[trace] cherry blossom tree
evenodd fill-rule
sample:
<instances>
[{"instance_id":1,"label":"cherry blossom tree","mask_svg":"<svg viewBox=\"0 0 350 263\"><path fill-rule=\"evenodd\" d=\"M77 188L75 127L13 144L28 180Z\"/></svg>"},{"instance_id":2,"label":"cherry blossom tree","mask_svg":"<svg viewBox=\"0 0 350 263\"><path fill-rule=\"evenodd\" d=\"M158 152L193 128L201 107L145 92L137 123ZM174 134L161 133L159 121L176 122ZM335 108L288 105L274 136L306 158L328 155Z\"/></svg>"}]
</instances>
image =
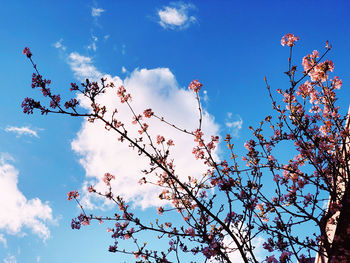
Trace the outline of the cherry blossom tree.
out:
<instances>
[{"instance_id":1,"label":"cherry blossom tree","mask_svg":"<svg viewBox=\"0 0 350 263\"><path fill-rule=\"evenodd\" d=\"M93 221L106 222L112 241L109 252L134 255L139 262L182 262L187 253L209 262L232 262L232 255L239 253L243 262L304 262L318 254L322 262L350 262L350 253L349 198L349 125L345 123L348 115L341 115L335 92L343 86L340 78L331 75L334 70L333 62L325 58L331 47L327 40L326 49L321 55L316 50L302 58L302 70L293 63L293 50L299 37L287 33L281 40L281 44L289 49L288 68L285 73L288 79L285 89L272 90L266 77L265 82L272 105L272 112L256 126L249 127L252 132L252 138L244 144L247 153L236 153L229 133L223 140L228 148L228 160L214 158L214 152L220 140L217 135L212 135L210 140L205 139L202 128L202 109L200 97L201 83L197 80L192 81L189 86L196 98L199 112L198 128L192 131L171 122L149 108L142 112L135 112L132 102L132 96L124 86L116 87L114 83L103 77L99 82L87 80L82 84L71 83L71 91L79 94L90 101L92 107L87 111L79 107L80 100L75 97L63 102L60 95L50 89L51 81L43 78L33 60L31 51L26 47L23 52L34 66L32 88L39 88L49 104L26 97L22 104L24 113L31 114L38 109L43 115L56 113L74 117L86 117L91 123L102 122L108 132L113 132L121 143L126 143L143 158L149 159L149 166L144 169L140 184L153 184L159 186L159 198L166 202L154 212L154 220L151 224L132 210L127 201L110 185L115 176L106 171L104 178L106 192L97 191L92 184L88 189L90 193L107 199L116 204L116 210L114 216L104 216L88 214L79 199L79 193L75 190L68 193L68 200L76 200L82 213L71 221L71 229L80 229L82 225L90 225ZM192 151L198 162L203 162L207 168L200 176L183 180L177 173L175 160L169 158L175 142L161 133L155 137L150 134L148 121L151 117L180 132L192 137L196 145ZM109 89L114 89L120 100L121 106L129 108L133 117L132 121L140 136L131 137L124 123L118 117L118 109L110 109L98 102L98 97ZM155 248L143 240L143 232L152 232L169 245L163 249ZM263 247L267 254L260 260L256 254L255 242L259 237L264 239ZM282 151L289 157L279 157ZM341 231L330 231L337 226Z\"/></svg>"}]
</instances>

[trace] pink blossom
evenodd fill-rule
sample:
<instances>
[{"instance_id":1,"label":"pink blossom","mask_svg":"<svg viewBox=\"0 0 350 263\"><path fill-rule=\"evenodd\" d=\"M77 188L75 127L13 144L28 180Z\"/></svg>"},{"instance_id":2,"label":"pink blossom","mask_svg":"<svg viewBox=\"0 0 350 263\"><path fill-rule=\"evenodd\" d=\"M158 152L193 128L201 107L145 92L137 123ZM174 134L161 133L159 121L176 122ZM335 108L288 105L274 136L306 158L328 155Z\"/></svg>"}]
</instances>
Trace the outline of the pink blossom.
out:
<instances>
[{"instance_id":1,"label":"pink blossom","mask_svg":"<svg viewBox=\"0 0 350 263\"><path fill-rule=\"evenodd\" d=\"M73 190L75 191L70 191L68 194L67 192L68 200L72 200L73 197L75 199L79 197L79 194L77 190Z\"/></svg>"},{"instance_id":2,"label":"pink blossom","mask_svg":"<svg viewBox=\"0 0 350 263\"><path fill-rule=\"evenodd\" d=\"M110 181L113 179L115 179L115 176L114 176L109 173L105 173L103 181L105 182L107 186L110 186Z\"/></svg>"},{"instance_id":3,"label":"pink blossom","mask_svg":"<svg viewBox=\"0 0 350 263\"><path fill-rule=\"evenodd\" d=\"M193 80L190 84L188 88L191 90L192 90L197 93L198 93L201 88L203 85L196 79L194 80Z\"/></svg>"},{"instance_id":4,"label":"pink blossom","mask_svg":"<svg viewBox=\"0 0 350 263\"><path fill-rule=\"evenodd\" d=\"M196 159L203 159L204 157L204 151L202 151L199 147L195 147L195 149L194 147L192 153L195 155Z\"/></svg>"},{"instance_id":5,"label":"pink blossom","mask_svg":"<svg viewBox=\"0 0 350 263\"><path fill-rule=\"evenodd\" d=\"M168 228L172 226L172 223L170 222L165 222L164 225Z\"/></svg>"},{"instance_id":6,"label":"pink blossom","mask_svg":"<svg viewBox=\"0 0 350 263\"><path fill-rule=\"evenodd\" d=\"M195 230L193 228L189 227L189 228L185 230L185 233L190 235L191 237L195 237Z\"/></svg>"},{"instance_id":7,"label":"pink blossom","mask_svg":"<svg viewBox=\"0 0 350 263\"><path fill-rule=\"evenodd\" d=\"M311 83L308 81L307 81L298 87L298 91L296 91L296 93L299 97L300 95L304 98L307 98L305 97L309 96L311 88Z\"/></svg>"},{"instance_id":8,"label":"pink blossom","mask_svg":"<svg viewBox=\"0 0 350 263\"><path fill-rule=\"evenodd\" d=\"M304 198L303 204L304 202L305 207L307 207L312 200L313 196L312 194L308 193Z\"/></svg>"},{"instance_id":9,"label":"pink blossom","mask_svg":"<svg viewBox=\"0 0 350 263\"><path fill-rule=\"evenodd\" d=\"M160 144L164 142L165 140L165 138L163 136L159 135L157 135L157 144Z\"/></svg>"},{"instance_id":10,"label":"pink blossom","mask_svg":"<svg viewBox=\"0 0 350 263\"><path fill-rule=\"evenodd\" d=\"M269 155L268 157L268 161L272 162L276 160L274 157L275 156Z\"/></svg>"},{"instance_id":11,"label":"pink blossom","mask_svg":"<svg viewBox=\"0 0 350 263\"><path fill-rule=\"evenodd\" d=\"M281 41L281 45L283 46L287 45L287 46L291 47L295 45L294 43L299 40L299 37L294 35L295 34L288 33L282 37Z\"/></svg>"},{"instance_id":12,"label":"pink blossom","mask_svg":"<svg viewBox=\"0 0 350 263\"><path fill-rule=\"evenodd\" d=\"M131 102L131 96L130 94L126 94L126 88L125 90L124 86L120 86L118 89L117 94L119 98L120 96L121 102L122 103L126 102L130 100Z\"/></svg>"},{"instance_id":13,"label":"pink blossom","mask_svg":"<svg viewBox=\"0 0 350 263\"><path fill-rule=\"evenodd\" d=\"M195 138L195 140L193 141L197 142L201 142L203 134L203 132L199 129L198 129L194 132Z\"/></svg>"},{"instance_id":14,"label":"pink blossom","mask_svg":"<svg viewBox=\"0 0 350 263\"><path fill-rule=\"evenodd\" d=\"M332 81L331 79L332 84L335 89L340 89L342 85L342 80L340 80L336 75Z\"/></svg>"},{"instance_id":15,"label":"pink blossom","mask_svg":"<svg viewBox=\"0 0 350 263\"><path fill-rule=\"evenodd\" d=\"M32 55L32 54L29 48L27 47L25 47L23 51L23 55L24 53L29 59Z\"/></svg>"},{"instance_id":16,"label":"pink blossom","mask_svg":"<svg viewBox=\"0 0 350 263\"><path fill-rule=\"evenodd\" d=\"M154 114L152 110L150 109L146 109L144 112L144 116L147 118L149 118Z\"/></svg>"},{"instance_id":17,"label":"pink blossom","mask_svg":"<svg viewBox=\"0 0 350 263\"><path fill-rule=\"evenodd\" d=\"M162 215L164 211L163 207L159 207L157 208L158 214L161 214Z\"/></svg>"},{"instance_id":18,"label":"pink blossom","mask_svg":"<svg viewBox=\"0 0 350 263\"><path fill-rule=\"evenodd\" d=\"M257 204L256 207L258 210L263 210L264 208L264 204Z\"/></svg>"},{"instance_id":19,"label":"pink blossom","mask_svg":"<svg viewBox=\"0 0 350 263\"><path fill-rule=\"evenodd\" d=\"M287 262L287 258L288 260L289 258L292 253L291 252L283 251L280 257L280 262Z\"/></svg>"},{"instance_id":20,"label":"pink blossom","mask_svg":"<svg viewBox=\"0 0 350 263\"><path fill-rule=\"evenodd\" d=\"M147 131L147 130L149 126L147 123L143 123L141 127L141 130L138 130L138 132L140 135Z\"/></svg>"},{"instance_id":21,"label":"pink blossom","mask_svg":"<svg viewBox=\"0 0 350 263\"><path fill-rule=\"evenodd\" d=\"M94 192L96 191L91 184L88 188L89 193Z\"/></svg>"},{"instance_id":22,"label":"pink blossom","mask_svg":"<svg viewBox=\"0 0 350 263\"><path fill-rule=\"evenodd\" d=\"M170 146L174 146L174 144L173 140L169 139L167 142L167 145Z\"/></svg>"}]
</instances>

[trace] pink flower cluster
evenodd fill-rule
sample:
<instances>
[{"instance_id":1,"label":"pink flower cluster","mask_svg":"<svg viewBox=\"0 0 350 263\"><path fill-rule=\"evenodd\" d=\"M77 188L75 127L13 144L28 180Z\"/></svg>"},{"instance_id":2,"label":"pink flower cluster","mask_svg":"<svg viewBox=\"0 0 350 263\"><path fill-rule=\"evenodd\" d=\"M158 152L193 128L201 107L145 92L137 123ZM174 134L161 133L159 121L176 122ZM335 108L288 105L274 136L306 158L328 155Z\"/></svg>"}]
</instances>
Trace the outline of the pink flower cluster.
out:
<instances>
[{"instance_id":1,"label":"pink flower cluster","mask_svg":"<svg viewBox=\"0 0 350 263\"><path fill-rule=\"evenodd\" d=\"M73 98L69 101L65 102L64 106L65 106L66 109L73 108L75 108L78 104L79 106L79 101L77 99Z\"/></svg>"},{"instance_id":2,"label":"pink flower cluster","mask_svg":"<svg viewBox=\"0 0 350 263\"><path fill-rule=\"evenodd\" d=\"M85 214L80 214L77 218L73 219L72 218L71 227L73 229L77 229L79 230L81 226L82 225L86 225L84 226L90 225L90 222L91 218L86 216Z\"/></svg>"},{"instance_id":3,"label":"pink flower cluster","mask_svg":"<svg viewBox=\"0 0 350 263\"><path fill-rule=\"evenodd\" d=\"M131 95L126 93L126 90L124 86L120 86L118 89L117 94L121 101L121 103L128 102L126 101L131 101Z\"/></svg>"},{"instance_id":4,"label":"pink flower cluster","mask_svg":"<svg viewBox=\"0 0 350 263\"><path fill-rule=\"evenodd\" d=\"M154 114L152 110L150 109L146 109L144 112L144 116L147 118L149 118Z\"/></svg>"},{"instance_id":5,"label":"pink flower cluster","mask_svg":"<svg viewBox=\"0 0 350 263\"><path fill-rule=\"evenodd\" d=\"M75 191L70 191L68 194L67 192L68 200L72 200L73 197L75 199L79 197L79 194L77 190L73 190Z\"/></svg>"},{"instance_id":6,"label":"pink flower cluster","mask_svg":"<svg viewBox=\"0 0 350 263\"><path fill-rule=\"evenodd\" d=\"M142 129L138 130L138 132L140 135L147 131L147 130L149 126L147 123L143 123L141 126L141 128Z\"/></svg>"},{"instance_id":7,"label":"pink flower cluster","mask_svg":"<svg viewBox=\"0 0 350 263\"><path fill-rule=\"evenodd\" d=\"M162 144L165 140L165 138L163 136L159 135L157 135L157 144Z\"/></svg>"},{"instance_id":8,"label":"pink flower cluster","mask_svg":"<svg viewBox=\"0 0 350 263\"><path fill-rule=\"evenodd\" d=\"M291 47L295 45L294 43L299 40L299 37L294 35L295 34L288 33L282 37L281 41L281 45L283 46L287 45L287 46Z\"/></svg>"},{"instance_id":9,"label":"pink flower cluster","mask_svg":"<svg viewBox=\"0 0 350 263\"><path fill-rule=\"evenodd\" d=\"M209 259L214 256L218 254L219 245L218 244L215 240L212 240L209 246L202 249L202 252L207 259Z\"/></svg>"},{"instance_id":10,"label":"pink flower cluster","mask_svg":"<svg viewBox=\"0 0 350 263\"><path fill-rule=\"evenodd\" d=\"M323 62L317 62L317 58L319 58L319 52L315 50L314 50L312 54L309 54L303 58L302 63L305 72L310 76L311 80L312 81L317 82L322 81L320 82L325 82L328 78L328 72L333 72L334 68L334 64L331 60L327 60Z\"/></svg>"},{"instance_id":11,"label":"pink flower cluster","mask_svg":"<svg viewBox=\"0 0 350 263\"><path fill-rule=\"evenodd\" d=\"M27 97L27 98L24 99L21 105L22 109L23 107L23 112L26 114L33 114L33 110L36 109L42 109L42 114L46 113L45 112L45 108L41 106L40 102Z\"/></svg>"},{"instance_id":12,"label":"pink flower cluster","mask_svg":"<svg viewBox=\"0 0 350 263\"><path fill-rule=\"evenodd\" d=\"M192 90L197 93L198 93L201 88L203 85L196 79L197 80L193 80L190 84L188 88L191 90Z\"/></svg>"},{"instance_id":13,"label":"pink flower cluster","mask_svg":"<svg viewBox=\"0 0 350 263\"><path fill-rule=\"evenodd\" d=\"M195 230L193 228L189 227L189 228L185 230L185 233L190 235L191 237L195 237Z\"/></svg>"},{"instance_id":14,"label":"pink flower cluster","mask_svg":"<svg viewBox=\"0 0 350 263\"><path fill-rule=\"evenodd\" d=\"M104 181L107 186L110 186L110 181L113 179L115 179L115 176L114 176L109 173L105 173L103 181Z\"/></svg>"}]
</instances>

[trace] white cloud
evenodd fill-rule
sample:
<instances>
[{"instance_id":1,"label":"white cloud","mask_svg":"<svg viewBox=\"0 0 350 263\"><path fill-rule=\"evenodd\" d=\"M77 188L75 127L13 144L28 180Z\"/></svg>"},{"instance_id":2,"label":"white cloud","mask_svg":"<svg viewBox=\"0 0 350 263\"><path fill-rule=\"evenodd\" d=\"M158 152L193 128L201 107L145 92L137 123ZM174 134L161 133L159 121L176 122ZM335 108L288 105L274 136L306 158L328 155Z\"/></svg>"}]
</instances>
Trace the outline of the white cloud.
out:
<instances>
[{"instance_id":1,"label":"white cloud","mask_svg":"<svg viewBox=\"0 0 350 263\"><path fill-rule=\"evenodd\" d=\"M122 67L122 73L126 73L127 71L127 70L123 65Z\"/></svg>"},{"instance_id":2,"label":"white cloud","mask_svg":"<svg viewBox=\"0 0 350 263\"><path fill-rule=\"evenodd\" d=\"M97 183L96 188L105 192L102 180L104 173L109 172L117 176L112 185L115 192L143 207L161 204L158 195L161 189L149 184L140 186L137 181L145 175L140 171L148 167L149 161L145 156L138 156L137 151L132 150L127 143L121 143L117 141L118 135L111 131L107 132L99 121L92 124L85 120L81 129L72 143L72 149L81 156L80 161L86 172L86 177L85 187L91 183ZM127 79L122 80L117 76L113 77L105 75L109 81L113 80L118 88L122 83L133 96L132 106L137 113L141 113L148 108L152 108L153 111L179 126L191 131L195 130L198 125L198 111L195 96L191 91L179 87L175 77L168 68L157 68L155 69L135 69ZM159 134L163 135L168 139L173 139L175 144L172 155L175 160L177 174L183 179L189 176L199 176L206 171L206 167L201 161L197 161L193 155L192 150L195 144L192 137L184 134L152 118L146 120L150 127L149 131L153 139ZM126 105L122 104L116 94L116 89L108 89L106 93L102 94L97 102L105 105L109 110L106 116L110 116L114 108L118 108L118 119L123 122L128 130L128 135L132 138L139 137L136 126L131 124L132 116ZM211 115L204 110L203 121L203 129L206 136L218 134L218 126ZM87 77L84 70L72 66L72 68L79 79ZM83 107L89 108L90 103L81 97ZM99 76L103 74L96 69L90 76ZM85 203L92 206L92 201L85 198ZM81 60L90 62L90 60L77 55ZM78 75L83 72L83 76Z\"/></svg>"},{"instance_id":3,"label":"white cloud","mask_svg":"<svg viewBox=\"0 0 350 263\"><path fill-rule=\"evenodd\" d=\"M7 246L7 241L4 235L2 234L0 234L0 244L1 242L6 249Z\"/></svg>"},{"instance_id":4,"label":"white cloud","mask_svg":"<svg viewBox=\"0 0 350 263\"><path fill-rule=\"evenodd\" d=\"M121 50L123 56L124 55L126 54L126 46L124 43L122 46L122 52Z\"/></svg>"},{"instance_id":5,"label":"white cloud","mask_svg":"<svg viewBox=\"0 0 350 263\"><path fill-rule=\"evenodd\" d=\"M52 215L52 210L47 203L43 204L39 198L35 198L28 200L18 188L18 171L11 165L6 162L5 155L1 155L0 160L0 184L1 188L0 195L0 205L1 209L0 218L0 230L6 231L9 234L23 234L22 228L27 228L40 237L45 240L50 237L50 232L45 223L53 220Z\"/></svg>"},{"instance_id":6,"label":"white cloud","mask_svg":"<svg viewBox=\"0 0 350 263\"><path fill-rule=\"evenodd\" d=\"M78 53L74 52L71 52L68 58L68 63L73 71L74 71L75 77L81 81L84 81L86 78L99 79L103 76L96 68L92 63L93 63L92 59L89 57L83 56Z\"/></svg>"},{"instance_id":7,"label":"white cloud","mask_svg":"<svg viewBox=\"0 0 350 263\"><path fill-rule=\"evenodd\" d=\"M97 49L97 45L98 39L97 37L93 35L92 38L92 40L91 44L87 46L88 49L92 49L94 51L98 50Z\"/></svg>"},{"instance_id":8,"label":"white cloud","mask_svg":"<svg viewBox=\"0 0 350 263\"><path fill-rule=\"evenodd\" d=\"M231 262L240 263L244 263L244 261L232 238L226 235L223 241L224 245L228 247L230 249L232 249L232 252L228 254L228 256ZM266 251L263 247L263 243L266 242L266 238L265 240L262 236L257 236L251 241L253 248L254 254L258 262L262 262L266 255ZM210 259L208 263L219 263L218 261L214 259Z\"/></svg>"},{"instance_id":9,"label":"white cloud","mask_svg":"<svg viewBox=\"0 0 350 263\"><path fill-rule=\"evenodd\" d=\"M15 256L13 255L8 255L3 261L3 263L16 263L17 261Z\"/></svg>"},{"instance_id":10,"label":"white cloud","mask_svg":"<svg viewBox=\"0 0 350 263\"><path fill-rule=\"evenodd\" d=\"M177 3L173 3L171 6L167 6L163 7L163 9L158 10L159 22L158 22L163 28L168 29L166 28L173 29L184 29L186 28L193 23L197 21L196 17L192 15L190 17L189 12L189 11L195 8L194 5L190 4Z\"/></svg>"},{"instance_id":11,"label":"white cloud","mask_svg":"<svg viewBox=\"0 0 350 263\"><path fill-rule=\"evenodd\" d=\"M202 98L204 102L208 102L209 100L209 98L207 90L203 90L203 98Z\"/></svg>"},{"instance_id":12,"label":"white cloud","mask_svg":"<svg viewBox=\"0 0 350 263\"><path fill-rule=\"evenodd\" d=\"M66 49L66 46L63 45L62 42L63 44L63 39L61 38L60 40L53 44L54 47L63 51L67 50Z\"/></svg>"},{"instance_id":13,"label":"white cloud","mask_svg":"<svg viewBox=\"0 0 350 263\"><path fill-rule=\"evenodd\" d=\"M254 254L258 262L262 262L264 257L265 255L266 257L266 252L263 248L263 243L267 241L262 237L258 236L252 240L252 246L254 246ZM231 262L239 263L243 263L244 261L242 258L240 253L239 250L237 250L229 254L229 259L230 257Z\"/></svg>"},{"instance_id":14,"label":"white cloud","mask_svg":"<svg viewBox=\"0 0 350 263\"><path fill-rule=\"evenodd\" d=\"M225 123L225 125L229 128L230 128L231 135L234 137L238 137L239 136L239 132L242 128L243 122L242 118L238 115L236 115L236 120L232 121L232 114L233 113L229 112L227 114L228 119Z\"/></svg>"},{"instance_id":15,"label":"white cloud","mask_svg":"<svg viewBox=\"0 0 350 263\"><path fill-rule=\"evenodd\" d=\"M12 132L18 135L19 136L24 135L33 136L39 138L39 137L36 131L34 131L34 130L24 126L22 127L21 127L10 126L5 129L6 132Z\"/></svg>"},{"instance_id":16,"label":"white cloud","mask_svg":"<svg viewBox=\"0 0 350 263\"><path fill-rule=\"evenodd\" d=\"M92 8L91 11L91 15L94 17L99 17L104 11L105 13L105 10L101 8Z\"/></svg>"}]
</instances>

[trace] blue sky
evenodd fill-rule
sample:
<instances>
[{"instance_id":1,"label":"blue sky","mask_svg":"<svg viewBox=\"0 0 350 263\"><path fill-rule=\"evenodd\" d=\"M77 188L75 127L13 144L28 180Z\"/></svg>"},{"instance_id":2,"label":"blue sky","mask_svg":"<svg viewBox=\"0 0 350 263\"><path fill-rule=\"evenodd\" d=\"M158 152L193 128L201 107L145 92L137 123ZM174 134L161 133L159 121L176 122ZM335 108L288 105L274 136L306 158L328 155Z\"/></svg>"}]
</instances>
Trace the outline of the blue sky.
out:
<instances>
[{"instance_id":1,"label":"blue sky","mask_svg":"<svg viewBox=\"0 0 350 263\"><path fill-rule=\"evenodd\" d=\"M103 127L87 125L84 120L58 116L24 115L20 106L26 96L39 98L39 93L30 88L32 69L22 52L24 47L30 47L40 72L52 81L52 88L66 97L70 96L69 84L90 77L95 78L107 74L118 83L124 83L135 95L135 108L141 111L150 105L161 114L186 127L195 127L197 115L195 100L185 88L195 78L204 84L202 98L206 114L204 128L207 135L232 133L238 152L243 150L242 144L250 137L248 126L256 124L269 113L271 107L263 79L266 75L273 89L287 87L288 81L283 72L287 70L288 49L280 46L280 39L286 33L294 33L300 37L295 50L295 64L300 67L302 57L315 49L323 51L327 39L334 46L328 56L335 64L335 74L343 80L343 87L338 93L341 112L345 115L350 102L349 84L350 80L350 34L349 1L192 1L188 2L150 1L20 1L3 1L0 11L0 32L2 91L0 98L0 188L0 263L26 262L124 262L119 256L106 252L111 241L106 229L107 225L95 225L78 231L70 230L70 220L80 212L75 205L67 201L66 194L69 190L80 189L92 182L99 184L103 173L107 170L117 173L116 186L121 194L132 200L136 210L149 217L156 210L152 209L154 188L146 186L142 189L129 185L136 182L137 173L145 163L135 162L136 154L114 142L115 138L106 134ZM191 144L182 137L155 123L153 128L173 137L176 142L179 170L191 164ZM113 211L108 204L86 197L85 201L92 209L103 208L105 213ZM204 166L196 164L183 175L200 173ZM105 97L103 102L113 107L113 99ZM216 154L225 156L224 148Z\"/></svg>"}]
</instances>

